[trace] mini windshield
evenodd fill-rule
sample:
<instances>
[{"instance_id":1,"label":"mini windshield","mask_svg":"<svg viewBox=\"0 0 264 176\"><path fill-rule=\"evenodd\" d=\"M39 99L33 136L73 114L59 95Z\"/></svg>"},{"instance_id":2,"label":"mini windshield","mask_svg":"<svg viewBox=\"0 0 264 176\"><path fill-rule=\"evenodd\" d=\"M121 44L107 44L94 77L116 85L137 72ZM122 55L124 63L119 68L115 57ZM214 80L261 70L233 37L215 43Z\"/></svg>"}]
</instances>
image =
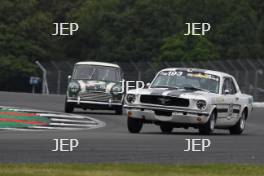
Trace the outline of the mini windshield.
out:
<instances>
[{"instance_id":1,"label":"mini windshield","mask_svg":"<svg viewBox=\"0 0 264 176\"><path fill-rule=\"evenodd\" d=\"M164 71L159 73L159 74L153 82L151 86L151 88L166 88L185 89L200 90L204 91L208 91L214 93L218 93L219 91L219 83L220 79L218 76L204 73L205 72L195 72L189 71L191 72L185 71L178 70L174 71Z\"/></svg>"},{"instance_id":2,"label":"mini windshield","mask_svg":"<svg viewBox=\"0 0 264 176\"><path fill-rule=\"evenodd\" d=\"M105 66L87 65L76 65L74 69L73 75L73 79L80 80L96 80L112 82L116 82L121 81L120 73L120 69L118 68Z\"/></svg>"}]
</instances>

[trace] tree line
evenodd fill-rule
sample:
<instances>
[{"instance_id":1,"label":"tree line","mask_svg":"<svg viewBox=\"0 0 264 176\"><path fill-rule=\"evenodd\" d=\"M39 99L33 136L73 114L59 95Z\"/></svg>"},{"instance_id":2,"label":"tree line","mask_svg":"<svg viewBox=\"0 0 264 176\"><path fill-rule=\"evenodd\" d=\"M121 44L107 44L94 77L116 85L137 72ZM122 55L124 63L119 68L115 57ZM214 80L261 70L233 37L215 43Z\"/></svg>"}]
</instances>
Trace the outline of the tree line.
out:
<instances>
[{"instance_id":1,"label":"tree line","mask_svg":"<svg viewBox=\"0 0 264 176\"><path fill-rule=\"evenodd\" d=\"M259 0L175 0L60 0L0 0L0 90L10 89L10 85L14 85L19 80L26 79L30 75L39 74L34 62L38 60L42 62L53 60L93 60L113 62L125 62L132 60L136 62L143 61L159 62L170 61L232 59L257 58L264 58L264 1ZM81 28L74 36L52 36L55 22L77 22ZM183 36L187 29L186 22L209 22L213 28L204 36Z\"/></svg>"}]
</instances>

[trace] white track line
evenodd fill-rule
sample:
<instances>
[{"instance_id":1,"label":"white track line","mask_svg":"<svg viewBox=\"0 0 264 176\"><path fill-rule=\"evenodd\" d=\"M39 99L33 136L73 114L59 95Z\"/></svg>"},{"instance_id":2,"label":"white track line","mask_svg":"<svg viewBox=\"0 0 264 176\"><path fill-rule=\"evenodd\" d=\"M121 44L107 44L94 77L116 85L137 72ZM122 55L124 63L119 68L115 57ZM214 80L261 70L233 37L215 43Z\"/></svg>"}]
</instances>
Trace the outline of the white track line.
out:
<instances>
[{"instance_id":1,"label":"white track line","mask_svg":"<svg viewBox=\"0 0 264 176\"><path fill-rule=\"evenodd\" d=\"M65 118L69 118L73 119L71 118L82 119L90 119L90 117L84 117L84 116L69 114L71 115L67 114L52 114L48 113L50 114L41 113L37 113L37 115L44 117L50 117Z\"/></svg>"},{"instance_id":2,"label":"white track line","mask_svg":"<svg viewBox=\"0 0 264 176\"><path fill-rule=\"evenodd\" d=\"M97 124L97 122L92 121L88 120L90 121L80 120L76 120L64 119L52 118L50 119L53 123L54 121L59 122L64 122L75 123L90 124Z\"/></svg>"},{"instance_id":3,"label":"white track line","mask_svg":"<svg viewBox=\"0 0 264 176\"><path fill-rule=\"evenodd\" d=\"M28 127L31 129L36 131L37 130L44 130L42 131L47 130L71 130L82 129L80 128L76 128L62 127L54 127L40 126L31 126L33 127Z\"/></svg>"},{"instance_id":4,"label":"white track line","mask_svg":"<svg viewBox=\"0 0 264 176\"><path fill-rule=\"evenodd\" d=\"M88 125L82 124L75 124L61 123L49 123L50 126L65 126L70 127L68 126L75 127L89 127L98 126L96 125L92 125L86 124Z\"/></svg>"}]
</instances>

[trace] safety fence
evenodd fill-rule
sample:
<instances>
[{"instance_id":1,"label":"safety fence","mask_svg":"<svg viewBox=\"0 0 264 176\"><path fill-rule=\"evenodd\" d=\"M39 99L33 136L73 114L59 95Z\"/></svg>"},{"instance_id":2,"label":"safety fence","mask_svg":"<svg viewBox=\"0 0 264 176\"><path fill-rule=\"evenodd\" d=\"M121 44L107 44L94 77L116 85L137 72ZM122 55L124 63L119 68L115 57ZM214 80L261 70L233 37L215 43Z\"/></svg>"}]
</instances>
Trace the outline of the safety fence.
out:
<instances>
[{"instance_id":1,"label":"safety fence","mask_svg":"<svg viewBox=\"0 0 264 176\"><path fill-rule=\"evenodd\" d=\"M135 62L133 61L116 63L122 68L124 79L133 81L140 80L146 82L150 82L158 71L164 68L171 67L181 67L200 68L213 70L225 72L230 74L234 76L238 82L239 86L243 93L245 93L253 95L255 101L264 101L264 63L264 59L245 59L241 60L233 59L228 60L204 61L172 62L164 62L160 63L146 62ZM68 77L72 72L74 62L64 62L60 61L60 62L51 61L40 63L46 69L47 73L46 80L47 78L47 84L48 92L54 94L65 94L67 86Z\"/></svg>"}]
</instances>

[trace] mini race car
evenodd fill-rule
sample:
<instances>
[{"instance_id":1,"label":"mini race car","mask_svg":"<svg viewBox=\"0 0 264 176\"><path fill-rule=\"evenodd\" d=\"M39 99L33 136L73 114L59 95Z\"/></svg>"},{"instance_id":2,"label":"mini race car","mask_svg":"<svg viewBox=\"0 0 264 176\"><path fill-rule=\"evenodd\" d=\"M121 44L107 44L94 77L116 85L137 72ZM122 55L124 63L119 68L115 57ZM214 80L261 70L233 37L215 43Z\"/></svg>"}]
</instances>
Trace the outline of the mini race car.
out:
<instances>
[{"instance_id":1,"label":"mini race car","mask_svg":"<svg viewBox=\"0 0 264 176\"><path fill-rule=\"evenodd\" d=\"M160 126L161 132L168 133L172 132L173 128L186 128L193 127L199 129L200 134L210 134L216 129L228 129L231 134L241 134L245 128L245 124L253 109L252 105L253 101L253 96L242 94L236 81L233 76L225 73L214 71L200 69L184 68L168 68L160 71L156 76L148 88L129 90L126 96L124 108L126 109L128 117L127 122L127 126L130 133L139 133L144 123L153 123Z\"/></svg>"},{"instance_id":2,"label":"mini race car","mask_svg":"<svg viewBox=\"0 0 264 176\"><path fill-rule=\"evenodd\" d=\"M122 79L121 74L121 70L119 66L115 64L99 62L77 62L74 67L73 74L68 77L68 85L65 103L65 112L70 113L74 111L74 108L90 109L94 109L115 110L115 114L122 114L122 108L123 94L121 93L122 85L121 83Z\"/></svg>"}]
</instances>

